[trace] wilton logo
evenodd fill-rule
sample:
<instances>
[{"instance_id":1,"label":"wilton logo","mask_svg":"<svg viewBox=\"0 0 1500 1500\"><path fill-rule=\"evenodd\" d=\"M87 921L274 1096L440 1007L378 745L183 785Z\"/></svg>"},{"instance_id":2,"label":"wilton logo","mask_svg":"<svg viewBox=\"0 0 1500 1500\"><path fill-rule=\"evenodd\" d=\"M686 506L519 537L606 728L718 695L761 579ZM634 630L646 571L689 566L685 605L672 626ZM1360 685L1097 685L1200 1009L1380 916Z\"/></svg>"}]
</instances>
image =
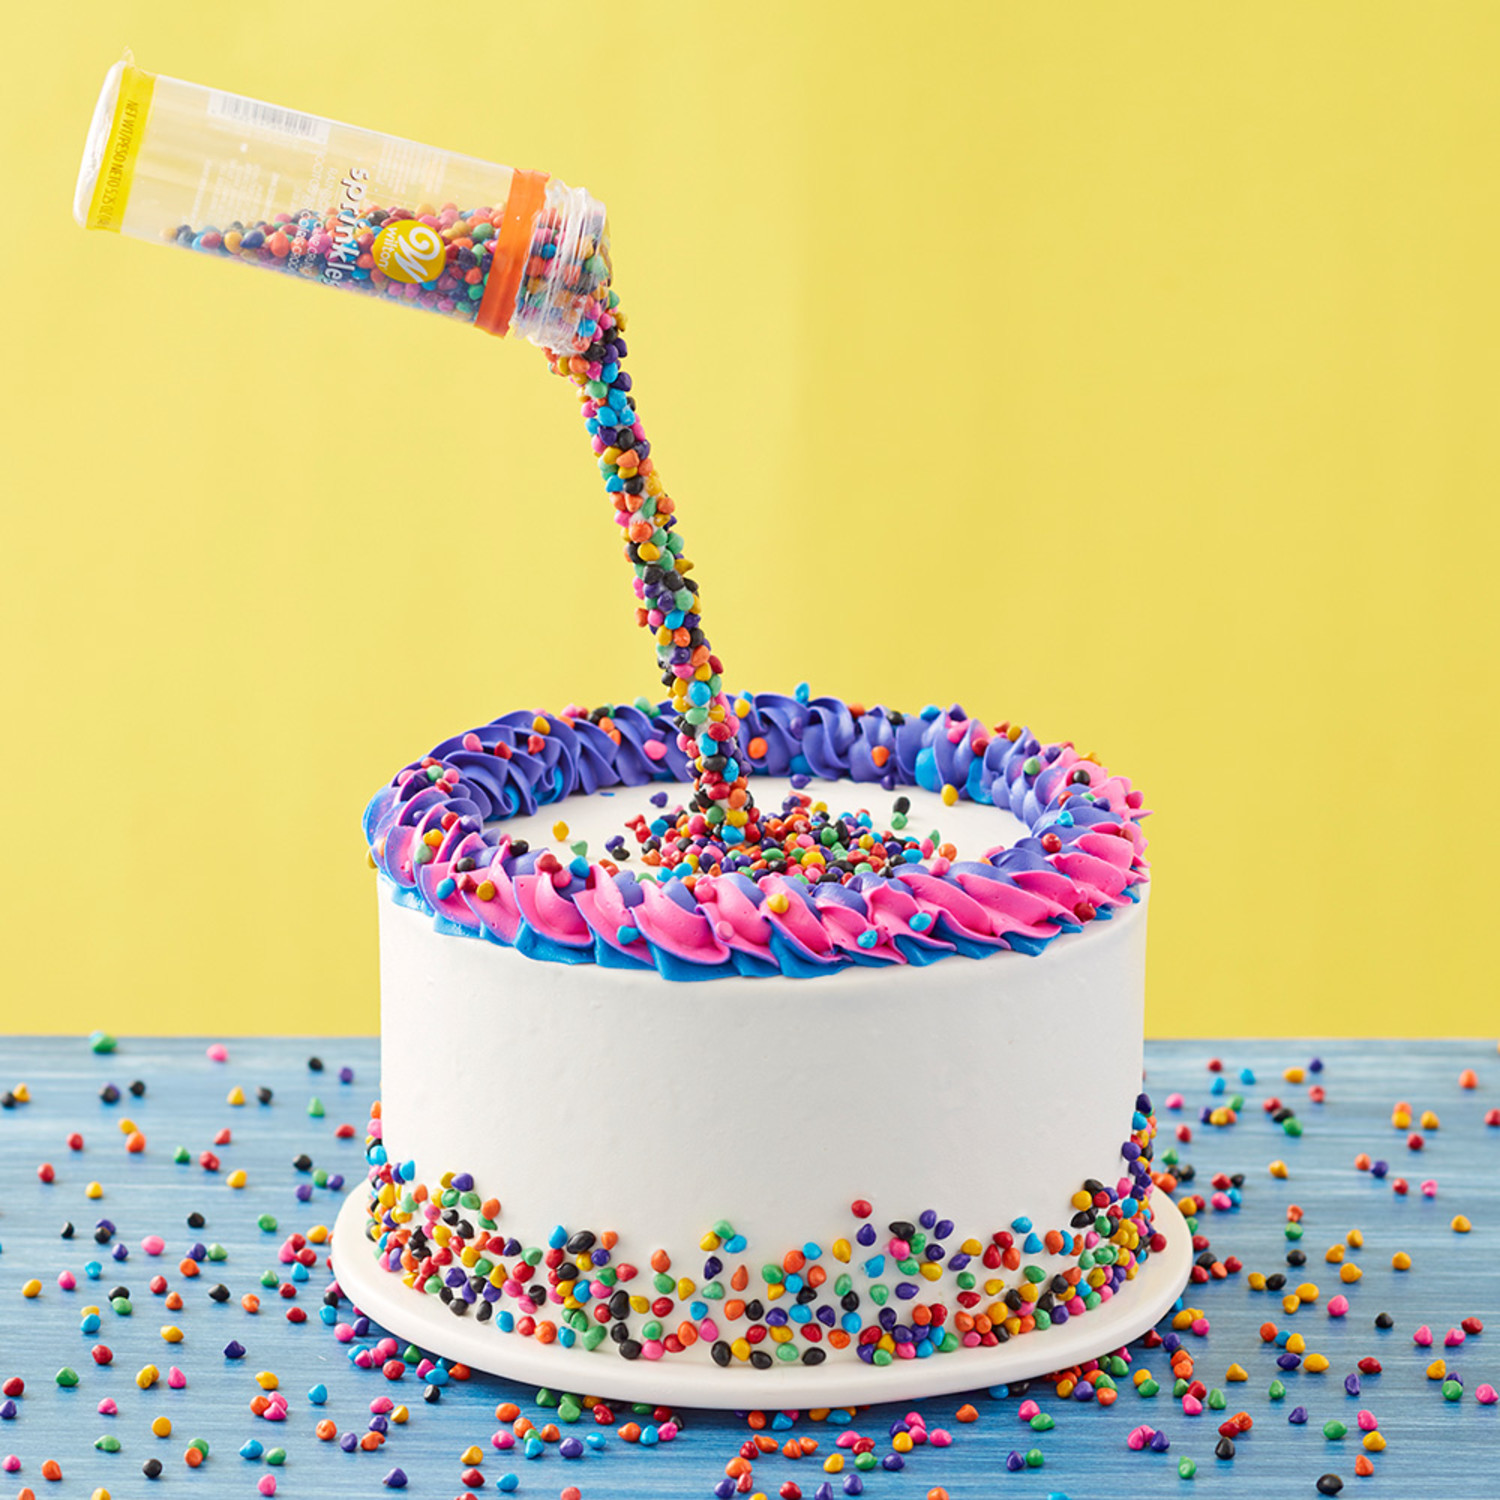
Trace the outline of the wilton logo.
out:
<instances>
[{"instance_id":1,"label":"wilton logo","mask_svg":"<svg viewBox=\"0 0 1500 1500\"><path fill-rule=\"evenodd\" d=\"M429 226L413 218L389 223L375 236L371 249L375 268L393 280L405 283L423 283L435 280L444 268L447 248L439 233Z\"/></svg>"}]
</instances>

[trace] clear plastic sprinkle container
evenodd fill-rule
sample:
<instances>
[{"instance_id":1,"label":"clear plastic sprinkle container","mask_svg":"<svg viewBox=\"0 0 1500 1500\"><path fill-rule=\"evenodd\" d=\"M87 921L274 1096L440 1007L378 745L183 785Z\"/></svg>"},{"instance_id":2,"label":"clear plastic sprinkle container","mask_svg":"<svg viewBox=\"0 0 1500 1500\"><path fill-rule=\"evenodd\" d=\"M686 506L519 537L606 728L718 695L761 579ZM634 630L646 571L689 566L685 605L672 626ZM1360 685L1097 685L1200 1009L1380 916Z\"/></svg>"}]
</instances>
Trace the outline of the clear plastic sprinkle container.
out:
<instances>
[{"instance_id":1,"label":"clear plastic sprinkle container","mask_svg":"<svg viewBox=\"0 0 1500 1500\"><path fill-rule=\"evenodd\" d=\"M591 196L541 172L520 170L144 71L127 58L108 71L94 112L75 191L74 214L80 224L275 271L319 285L438 313L501 336L511 331L545 348L576 353L590 344L610 267L606 209Z\"/></svg>"}]
</instances>

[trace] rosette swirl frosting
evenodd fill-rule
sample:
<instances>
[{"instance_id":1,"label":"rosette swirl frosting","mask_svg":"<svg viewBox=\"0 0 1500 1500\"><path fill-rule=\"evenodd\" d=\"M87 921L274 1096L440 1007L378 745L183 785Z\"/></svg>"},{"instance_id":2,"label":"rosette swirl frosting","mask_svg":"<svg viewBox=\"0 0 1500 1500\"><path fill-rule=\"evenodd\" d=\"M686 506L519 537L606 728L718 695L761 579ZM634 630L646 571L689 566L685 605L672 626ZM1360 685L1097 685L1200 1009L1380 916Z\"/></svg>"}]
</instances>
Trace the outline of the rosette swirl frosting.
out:
<instances>
[{"instance_id":1,"label":"rosette swirl frosting","mask_svg":"<svg viewBox=\"0 0 1500 1500\"><path fill-rule=\"evenodd\" d=\"M679 747L669 705L615 708L603 727L583 714L510 713L434 747L430 754L404 768L370 800L363 820L372 860L396 900L431 914L439 930L511 946L535 959L656 970L669 979L827 975L848 967L924 964L955 955L978 958L1009 950L1035 956L1052 940L1139 899L1135 888L1147 878L1141 793L1066 742L1044 744L1024 728L991 729L956 706L908 716L879 707L856 711L838 698L743 695L742 735L754 774L870 782L890 791L913 786L1007 809L1030 830L1025 838L976 860L951 862L940 855L900 865L891 873L817 882L783 874L643 878L606 862L513 845L504 822L570 796L657 782L692 783L692 765Z\"/></svg>"}]
</instances>

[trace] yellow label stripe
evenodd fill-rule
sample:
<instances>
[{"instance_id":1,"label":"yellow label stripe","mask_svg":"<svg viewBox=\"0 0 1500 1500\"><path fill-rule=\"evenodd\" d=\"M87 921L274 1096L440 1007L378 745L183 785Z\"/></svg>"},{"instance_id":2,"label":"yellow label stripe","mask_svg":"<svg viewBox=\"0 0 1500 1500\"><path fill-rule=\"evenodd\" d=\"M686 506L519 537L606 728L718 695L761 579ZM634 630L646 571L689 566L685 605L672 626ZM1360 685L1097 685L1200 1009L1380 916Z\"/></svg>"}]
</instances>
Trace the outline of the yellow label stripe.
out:
<instances>
[{"instance_id":1,"label":"yellow label stripe","mask_svg":"<svg viewBox=\"0 0 1500 1500\"><path fill-rule=\"evenodd\" d=\"M144 134L154 87L154 75L127 64L122 71L116 105L104 153L95 182L87 223L88 228L119 232L128 200L136 161Z\"/></svg>"}]
</instances>

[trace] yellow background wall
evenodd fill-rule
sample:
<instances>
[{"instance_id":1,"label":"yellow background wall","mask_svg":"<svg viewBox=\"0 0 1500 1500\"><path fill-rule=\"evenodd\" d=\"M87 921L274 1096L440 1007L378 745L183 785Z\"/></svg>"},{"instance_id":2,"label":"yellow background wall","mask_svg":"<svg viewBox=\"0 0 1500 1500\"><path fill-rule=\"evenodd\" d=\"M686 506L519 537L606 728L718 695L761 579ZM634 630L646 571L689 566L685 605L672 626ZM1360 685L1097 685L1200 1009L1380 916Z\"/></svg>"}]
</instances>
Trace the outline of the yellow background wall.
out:
<instances>
[{"instance_id":1,"label":"yellow background wall","mask_svg":"<svg viewBox=\"0 0 1500 1500\"><path fill-rule=\"evenodd\" d=\"M709 626L737 687L822 690L908 708L951 702L1092 748L1147 790L1154 864L1149 1021L1157 1034L1481 1032L1494 1029L1496 634L1500 187L1500 8L1488 3L1030 4L485 5L434 11L430 45L411 7L75 2L26 6L8 21L0 381L0 726L6 794L0 1030L372 1030L377 1026L374 897L357 820L373 789L442 736L513 707L613 700L656 688L622 558L570 395L528 347L73 226L68 204L97 84L126 42L143 67L559 175L609 202L640 404L705 584ZM874 627L817 601L830 579L890 603Z\"/></svg>"}]
</instances>

